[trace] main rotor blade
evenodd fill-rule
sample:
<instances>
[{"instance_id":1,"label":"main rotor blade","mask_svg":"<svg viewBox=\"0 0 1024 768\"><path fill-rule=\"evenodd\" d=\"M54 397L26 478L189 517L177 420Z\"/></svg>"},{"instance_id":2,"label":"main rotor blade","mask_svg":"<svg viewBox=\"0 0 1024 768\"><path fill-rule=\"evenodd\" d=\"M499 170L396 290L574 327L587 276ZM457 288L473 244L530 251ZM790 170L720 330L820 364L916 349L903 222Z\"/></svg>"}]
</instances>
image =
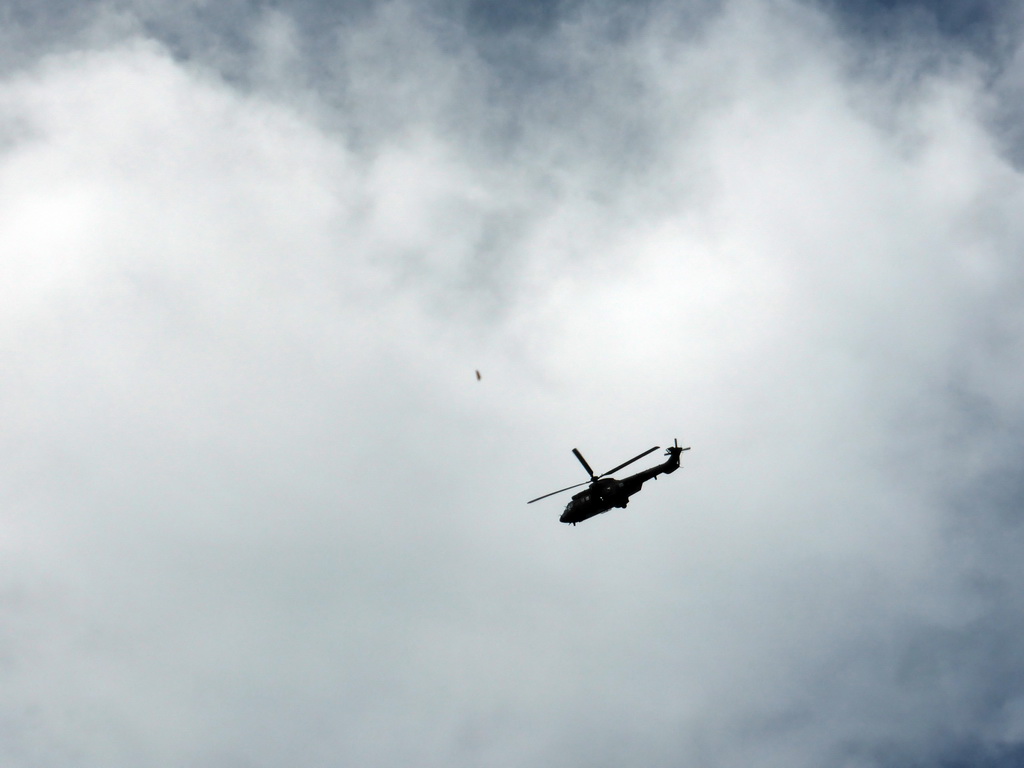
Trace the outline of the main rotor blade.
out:
<instances>
[{"instance_id":1,"label":"main rotor blade","mask_svg":"<svg viewBox=\"0 0 1024 768\"><path fill-rule=\"evenodd\" d=\"M603 477L611 474L627 466L654 451L659 449L661 446L656 446L619 465L598 477Z\"/></svg>"},{"instance_id":2,"label":"main rotor blade","mask_svg":"<svg viewBox=\"0 0 1024 768\"><path fill-rule=\"evenodd\" d=\"M591 481L587 481L553 492L544 495L531 500L526 503L531 504L536 501L561 493L568 490L588 484Z\"/></svg>"},{"instance_id":3,"label":"main rotor blade","mask_svg":"<svg viewBox=\"0 0 1024 768\"><path fill-rule=\"evenodd\" d=\"M574 447L573 452L583 466L586 470L592 479L596 477L592 469L583 457L581 453Z\"/></svg>"}]
</instances>

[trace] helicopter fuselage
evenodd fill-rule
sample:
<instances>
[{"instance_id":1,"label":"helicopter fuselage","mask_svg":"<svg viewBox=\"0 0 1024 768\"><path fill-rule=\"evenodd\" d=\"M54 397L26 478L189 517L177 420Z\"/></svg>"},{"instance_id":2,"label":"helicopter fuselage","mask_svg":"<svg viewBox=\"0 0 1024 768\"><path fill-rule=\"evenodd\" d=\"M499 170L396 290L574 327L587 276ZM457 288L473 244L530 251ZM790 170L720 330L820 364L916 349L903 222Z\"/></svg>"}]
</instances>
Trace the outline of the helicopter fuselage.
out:
<instances>
[{"instance_id":1,"label":"helicopter fuselage","mask_svg":"<svg viewBox=\"0 0 1024 768\"><path fill-rule=\"evenodd\" d=\"M662 474L670 474L680 467L680 453L678 449L671 452L670 457L664 463L620 480L608 477L595 480L584 490L574 495L566 507L559 522L575 524L583 521L614 508L625 508L631 496L640 491L645 482Z\"/></svg>"}]
</instances>

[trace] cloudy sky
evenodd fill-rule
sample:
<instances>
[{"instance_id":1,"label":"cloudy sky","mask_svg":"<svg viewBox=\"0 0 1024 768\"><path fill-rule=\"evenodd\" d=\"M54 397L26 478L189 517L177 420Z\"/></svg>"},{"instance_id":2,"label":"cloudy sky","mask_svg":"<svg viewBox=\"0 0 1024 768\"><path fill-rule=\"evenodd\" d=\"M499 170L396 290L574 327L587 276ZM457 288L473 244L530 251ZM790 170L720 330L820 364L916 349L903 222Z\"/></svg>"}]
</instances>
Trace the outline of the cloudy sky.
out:
<instances>
[{"instance_id":1,"label":"cloudy sky","mask_svg":"<svg viewBox=\"0 0 1024 768\"><path fill-rule=\"evenodd\" d=\"M1024 3L803 0L637 0L204 2L1 0L0 22L0 763L15 768L259 768L275 766L624 766L716 768L1007 768L1024 763L1024 156ZM598 472L674 437L691 446L682 471L649 484L629 506L571 528L556 521L566 499L526 500L586 478L569 450L578 446Z\"/></svg>"}]
</instances>

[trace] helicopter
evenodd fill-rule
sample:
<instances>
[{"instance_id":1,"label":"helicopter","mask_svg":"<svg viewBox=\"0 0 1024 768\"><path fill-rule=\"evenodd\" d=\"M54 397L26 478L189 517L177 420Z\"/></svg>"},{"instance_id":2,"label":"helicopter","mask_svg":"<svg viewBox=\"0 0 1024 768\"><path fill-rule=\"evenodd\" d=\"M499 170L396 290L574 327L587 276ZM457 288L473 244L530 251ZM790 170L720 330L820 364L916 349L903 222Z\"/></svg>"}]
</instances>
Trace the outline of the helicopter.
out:
<instances>
[{"instance_id":1,"label":"helicopter","mask_svg":"<svg viewBox=\"0 0 1024 768\"><path fill-rule=\"evenodd\" d=\"M661 446L656 446L597 476L579 451L574 447L573 453L590 476L590 480L529 500L529 504L589 483L589 488L575 494L567 505L559 520L573 525L614 508L625 508L631 496L640 491L645 482L662 474L670 474L680 467L680 455L691 447L680 447L676 438L673 446L666 450L667 461L619 481L607 476L652 453Z\"/></svg>"}]
</instances>

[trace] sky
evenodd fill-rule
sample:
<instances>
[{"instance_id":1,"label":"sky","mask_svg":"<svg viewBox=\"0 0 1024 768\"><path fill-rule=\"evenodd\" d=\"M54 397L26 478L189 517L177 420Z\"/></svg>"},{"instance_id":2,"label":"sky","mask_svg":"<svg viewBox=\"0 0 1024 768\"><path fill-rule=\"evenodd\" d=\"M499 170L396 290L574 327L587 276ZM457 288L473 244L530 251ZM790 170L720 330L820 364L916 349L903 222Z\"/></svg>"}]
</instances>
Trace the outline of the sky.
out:
<instances>
[{"instance_id":1,"label":"sky","mask_svg":"<svg viewBox=\"0 0 1024 768\"><path fill-rule=\"evenodd\" d=\"M385 0L185 3L0 0L0 763L15 768L260 768L268 766L621 766L724 768L1006 768L1024 764L1024 388L1024 131L1024 3L760 0L498 2ZM527 506L527 500L586 478L570 450L576 446L598 472L674 438L691 447L680 471L647 484L628 506L573 527L557 522L568 494Z\"/></svg>"}]
</instances>

